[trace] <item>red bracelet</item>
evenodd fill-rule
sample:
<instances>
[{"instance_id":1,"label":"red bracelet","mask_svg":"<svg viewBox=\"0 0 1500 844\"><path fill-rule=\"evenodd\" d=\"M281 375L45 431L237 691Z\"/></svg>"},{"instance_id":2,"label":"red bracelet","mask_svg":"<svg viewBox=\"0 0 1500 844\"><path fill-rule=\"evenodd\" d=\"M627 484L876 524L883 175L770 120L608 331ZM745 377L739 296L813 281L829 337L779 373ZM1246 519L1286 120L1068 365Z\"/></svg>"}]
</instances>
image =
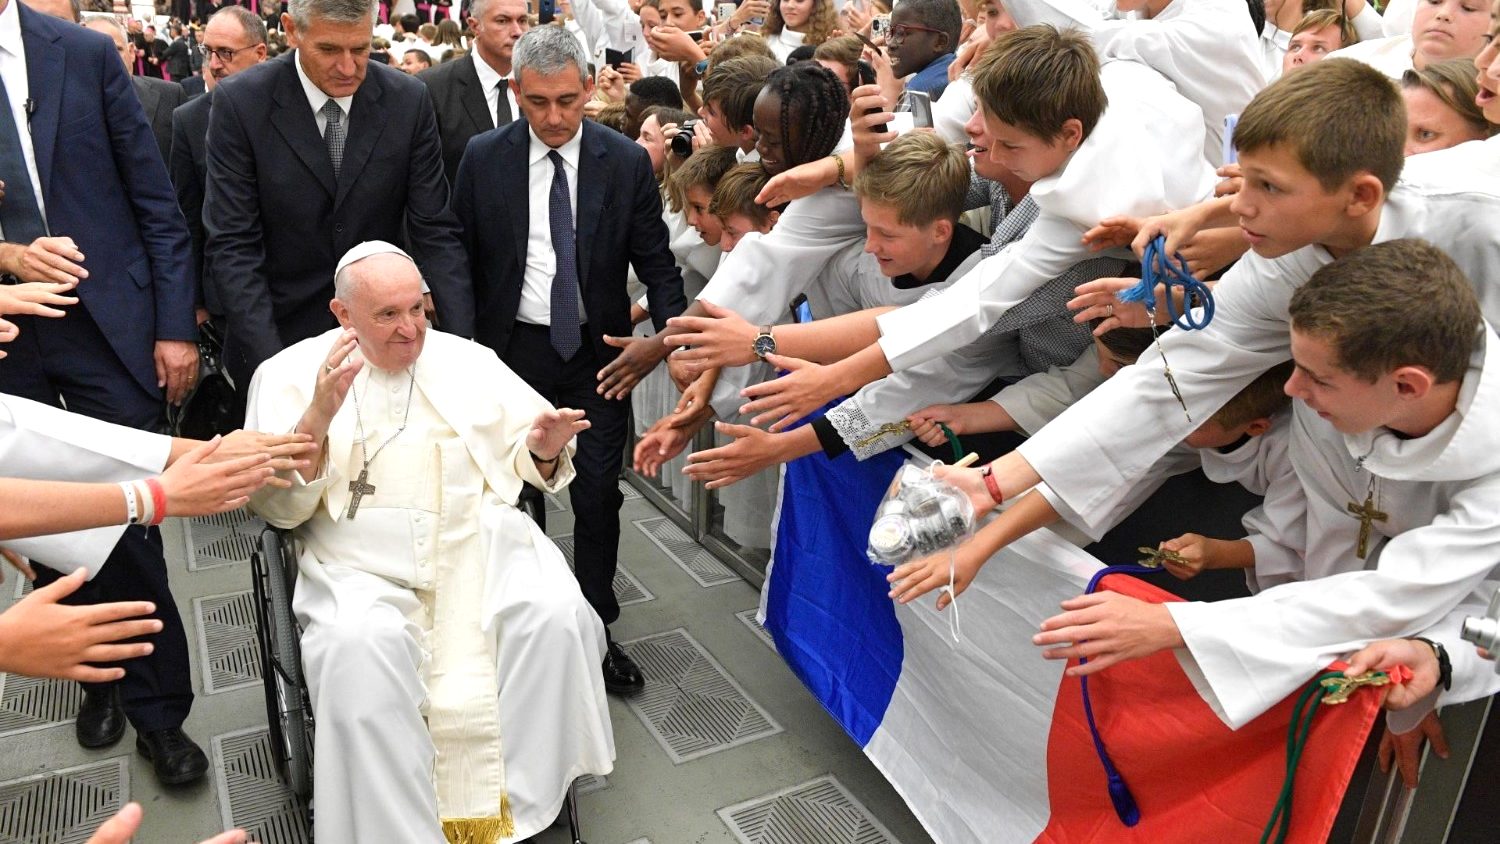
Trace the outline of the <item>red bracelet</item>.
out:
<instances>
[{"instance_id":1,"label":"red bracelet","mask_svg":"<svg viewBox=\"0 0 1500 844\"><path fill-rule=\"evenodd\" d=\"M1004 497L998 482L993 474L993 464L987 464L980 470L986 487L995 505L1003 503Z\"/></svg>"},{"instance_id":2,"label":"red bracelet","mask_svg":"<svg viewBox=\"0 0 1500 844\"><path fill-rule=\"evenodd\" d=\"M159 480L155 478L148 478L144 481L151 496L155 512L151 526L160 525L167 515L166 506L166 494Z\"/></svg>"}]
</instances>

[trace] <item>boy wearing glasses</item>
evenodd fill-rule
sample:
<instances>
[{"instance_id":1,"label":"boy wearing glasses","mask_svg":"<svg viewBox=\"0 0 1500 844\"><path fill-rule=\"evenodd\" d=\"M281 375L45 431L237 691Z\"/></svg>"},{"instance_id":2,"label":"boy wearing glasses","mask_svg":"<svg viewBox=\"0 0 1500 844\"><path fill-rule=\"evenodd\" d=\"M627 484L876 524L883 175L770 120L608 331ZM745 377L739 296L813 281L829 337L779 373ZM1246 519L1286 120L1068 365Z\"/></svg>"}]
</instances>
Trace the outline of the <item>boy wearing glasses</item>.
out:
<instances>
[{"instance_id":1,"label":"boy wearing glasses","mask_svg":"<svg viewBox=\"0 0 1500 844\"><path fill-rule=\"evenodd\" d=\"M892 14L890 30L886 40L892 69L897 77L907 77L906 90L924 93L936 102L948 83L948 67L955 59L954 51L960 40L962 15L956 0L904 0Z\"/></svg>"}]
</instances>

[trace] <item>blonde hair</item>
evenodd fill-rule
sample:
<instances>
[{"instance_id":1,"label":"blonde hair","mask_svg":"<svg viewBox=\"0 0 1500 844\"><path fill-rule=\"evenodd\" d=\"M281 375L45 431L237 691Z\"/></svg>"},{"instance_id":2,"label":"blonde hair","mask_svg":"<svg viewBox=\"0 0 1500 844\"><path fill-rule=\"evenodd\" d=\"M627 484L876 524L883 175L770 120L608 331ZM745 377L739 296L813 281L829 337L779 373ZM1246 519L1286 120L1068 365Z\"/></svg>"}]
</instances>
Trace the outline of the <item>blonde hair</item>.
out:
<instances>
[{"instance_id":1,"label":"blonde hair","mask_svg":"<svg viewBox=\"0 0 1500 844\"><path fill-rule=\"evenodd\" d=\"M1291 35L1293 37L1304 32L1320 30L1329 26L1338 26L1341 40L1340 47L1346 47L1358 43L1360 38L1351 20L1340 10L1325 8L1307 12L1295 26Z\"/></svg>"},{"instance_id":2,"label":"blonde hair","mask_svg":"<svg viewBox=\"0 0 1500 844\"><path fill-rule=\"evenodd\" d=\"M1380 71L1353 59L1328 58L1281 77L1254 97L1241 114L1233 140L1242 154L1278 144L1287 144L1303 168L1316 177L1327 192L1335 190L1359 172L1369 172L1379 179L1387 193L1392 189L1403 167L1407 122L1404 101L1393 83Z\"/></svg>"},{"instance_id":3,"label":"blonde hair","mask_svg":"<svg viewBox=\"0 0 1500 844\"><path fill-rule=\"evenodd\" d=\"M694 151L666 180L665 185L670 205L674 212L682 213L688 204L686 194L689 189L702 186L712 194L721 179L737 162L737 151L734 147L708 146Z\"/></svg>"},{"instance_id":4,"label":"blonde hair","mask_svg":"<svg viewBox=\"0 0 1500 844\"><path fill-rule=\"evenodd\" d=\"M858 197L892 207L903 225L924 226L940 220L956 221L963 212L971 175L966 157L962 151L932 133L915 132L902 135L869 161L854 180L853 189Z\"/></svg>"},{"instance_id":5,"label":"blonde hair","mask_svg":"<svg viewBox=\"0 0 1500 844\"><path fill-rule=\"evenodd\" d=\"M758 163L751 162L737 165L722 176L714 189L709 212L722 219L737 213L747 217L758 226L765 225L772 209L755 202L755 198L770 178Z\"/></svg>"},{"instance_id":6,"label":"blonde hair","mask_svg":"<svg viewBox=\"0 0 1500 844\"><path fill-rule=\"evenodd\" d=\"M1075 30L1060 31L1049 24L1030 26L997 36L978 62L973 75L973 88L981 104L992 117L1049 141L1057 137L1069 119L1079 119L1086 139L1108 105L1100 77L1100 62L1092 44Z\"/></svg>"}]
</instances>

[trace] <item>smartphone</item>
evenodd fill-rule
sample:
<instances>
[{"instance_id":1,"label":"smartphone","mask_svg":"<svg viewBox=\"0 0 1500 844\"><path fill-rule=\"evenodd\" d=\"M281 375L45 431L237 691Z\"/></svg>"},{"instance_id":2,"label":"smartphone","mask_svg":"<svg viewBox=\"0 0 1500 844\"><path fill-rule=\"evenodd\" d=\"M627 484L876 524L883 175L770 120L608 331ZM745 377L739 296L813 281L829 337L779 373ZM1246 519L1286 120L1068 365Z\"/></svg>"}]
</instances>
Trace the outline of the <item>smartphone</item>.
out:
<instances>
[{"instance_id":1,"label":"smartphone","mask_svg":"<svg viewBox=\"0 0 1500 844\"><path fill-rule=\"evenodd\" d=\"M1233 137L1238 121L1238 114L1227 114L1224 120L1225 128L1223 139L1223 159L1225 164L1237 163L1237 151L1234 145Z\"/></svg>"},{"instance_id":2,"label":"smartphone","mask_svg":"<svg viewBox=\"0 0 1500 844\"><path fill-rule=\"evenodd\" d=\"M605 53L606 64L618 71L623 63L633 63L633 49L628 49L623 51L606 48Z\"/></svg>"},{"instance_id":3,"label":"smartphone","mask_svg":"<svg viewBox=\"0 0 1500 844\"><path fill-rule=\"evenodd\" d=\"M884 37L888 34L890 26L890 15L880 15L872 18L870 26L872 36L877 36Z\"/></svg>"},{"instance_id":4,"label":"smartphone","mask_svg":"<svg viewBox=\"0 0 1500 844\"><path fill-rule=\"evenodd\" d=\"M693 31L689 31L685 33L696 43L701 43L704 36L704 30L695 30Z\"/></svg>"},{"instance_id":5,"label":"smartphone","mask_svg":"<svg viewBox=\"0 0 1500 844\"><path fill-rule=\"evenodd\" d=\"M543 25L550 24L556 17L557 9L556 0L538 0L538 24Z\"/></svg>"},{"instance_id":6,"label":"smartphone","mask_svg":"<svg viewBox=\"0 0 1500 844\"><path fill-rule=\"evenodd\" d=\"M738 4L733 2L719 2L715 8L715 20L722 23L729 20L736 11Z\"/></svg>"},{"instance_id":7,"label":"smartphone","mask_svg":"<svg viewBox=\"0 0 1500 844\"><path fill-rule=\"evenodd\" d=\"M790 305L790 311L793 322L798 323L804 323L813 321L813 317L807 295L803 293L794 298Z\"/></svg>"},{"instance_id":8,"label":"smartphone","mask_svg":"<svg viewBox=\"0 0 1500 844\"><path fill-rule=\"evenodd\" d=\"M903 93L903 99L907 110L913 114L913 128L933 128L933 115L930 95L925 92L908 90Z\"/></svg>"}]
</instances>

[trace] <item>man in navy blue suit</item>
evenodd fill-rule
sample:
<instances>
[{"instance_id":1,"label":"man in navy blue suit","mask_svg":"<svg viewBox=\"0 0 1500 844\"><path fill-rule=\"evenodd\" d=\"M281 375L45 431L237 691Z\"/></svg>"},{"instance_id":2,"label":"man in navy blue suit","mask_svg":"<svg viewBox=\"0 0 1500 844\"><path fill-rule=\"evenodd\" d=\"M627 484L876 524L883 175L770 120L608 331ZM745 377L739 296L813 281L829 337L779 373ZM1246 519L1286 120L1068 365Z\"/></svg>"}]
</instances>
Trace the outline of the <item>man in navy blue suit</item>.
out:
<instances>
[{"instance_id":1,"label":"man in navy blue suit","mask_svg":"<svg viewBox=\"0 0 1500 844\"><path fill-rule=\"evenodd\" d=\"M78 281L80 304L60 319L14 318L21 331L0 367L0 391L56 405L100 419L148 430L163 429L163 399L180 402L197 376L197 332L187 230L145 114L109 37L33 11L12 0L0 0L0 177L6 192L0 207L0 269L10 281ZM181 730L192 703L186 637L168 585L159 530L129 527L98 576L74 596L82 603L130 600L154 601L164 629L152 639L154 653L127 666L126 678L113 685L88 685L77 723L78 740L90 748L118 742L127 717L137 730L137 749L152 760L157 776L169 785L199 779L207 769L206 756ZM39 560L38 586L59 576Z\"/></svg>"},{"instance_id":2,"label":"man in navy blue suit","mask_svg":"<svg viewBox=\"0 0 1500 844\"><path fill-rule=\"evenodd\" d=\"M660 359L632 360L652 344L624 344L631 330L626 268L633 267L648 291L649 311L658 330L686 307L681 276L669 249L658 189L646 151L618 133L583 119L583 109L594 88L582 49L572 34L557 26L534 27L517 42L513 55L518 106L525 118L472 138L457 171L453 202L469 257L476 305L475 338L496 350L507 365L554 405L583 409L592 426L580 434L574 464L578 475L569 488L575 519L575 571L585 596L607 626L617 620L620 610L611 587L617 564L622 496L619 487L628 423L627 389L611 379L611 373L649 371ZM645 683L637 667L611 637L603 669L606 688L618 695L638 691Z\"/></svg>"}]
</instances>

